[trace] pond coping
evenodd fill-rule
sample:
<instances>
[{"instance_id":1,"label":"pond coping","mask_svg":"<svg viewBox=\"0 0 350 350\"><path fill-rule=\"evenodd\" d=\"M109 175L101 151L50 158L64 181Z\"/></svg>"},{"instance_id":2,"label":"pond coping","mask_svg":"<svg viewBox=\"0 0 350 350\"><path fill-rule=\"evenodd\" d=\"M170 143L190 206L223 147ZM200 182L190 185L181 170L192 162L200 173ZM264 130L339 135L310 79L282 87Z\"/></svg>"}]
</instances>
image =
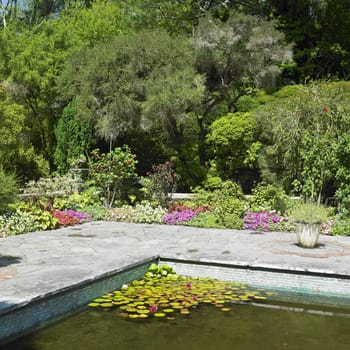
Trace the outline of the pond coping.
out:
<instances>
[{"instance_id":1,"label":"pond coping","mask_svg":"<svg viewBox=\"0 0 350 350\"><path fill-rule=\"evenodd\" d=\"M257 288L264 288L280 292L278 297L299 298L324 305L338 305L346 307L350 306L350 240L343 237L320 237L321 245L315 250L303 249L295 245L295 237L292 233L271 232L264 234L253 234L249 231L205 229L164 225L97 222L52 231L38 232L20 236L10 237L0 241L0 278L2 269L6 273L0 281L0 343L6 342L10 339L42 326L86 304L91 300L134 279L141 278L151 263L156 262L171 264L179 275L199 277L209 277L246 283Z\"/></svg>"}]
</instances>

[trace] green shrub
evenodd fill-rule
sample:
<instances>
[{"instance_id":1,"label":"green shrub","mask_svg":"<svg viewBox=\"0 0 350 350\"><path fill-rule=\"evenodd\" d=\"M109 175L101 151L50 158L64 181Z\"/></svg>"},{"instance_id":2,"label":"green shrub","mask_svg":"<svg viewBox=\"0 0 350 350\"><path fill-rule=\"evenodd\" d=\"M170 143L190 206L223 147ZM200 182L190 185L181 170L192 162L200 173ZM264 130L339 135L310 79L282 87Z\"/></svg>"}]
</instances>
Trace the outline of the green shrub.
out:
<instances>
[{"instance_id":1,"label":"green shrub","mask_svg":"<svg viewBox=\"0 0 350 350\"><path fill-rule=\"evenodd\" d=\"M138 223L162 223L162 217L166 214L167 210L159 206L153 207L148 201L142 204L138 204L134 207L126 205L119 208L113 208L109 209L106 216L106 220L113 221L122 221Z\"/></svg>"},{"instance_id":2,"label":"green shrub","mask_svg":"<svg viewBox=\"0 0 350 350\"><path fill-rule=\"evenodd\" d=\"M45 202L26 203L22 202L17 206L16 210L19 215L24 215L29 214L32 218L34 222L35 230L48 230L56 228L57 220L53 216L51 212L51 206L48 206Z\"/></svg>"},{"instance_id":3,"label":"green shrub","mask_svg":"<svg viewBox=\"0 0 350 350\"><path fill-rule=\"evenodd\" d=\"M331 235L350 236L350 218L345 218L337 217L332 224L328 234Z\"/></svg>"},{"instance_id":4,"label":"green shrub","mask_svg":"<svg viewBox=\"0 0 350 350\"><path fill-rule=\"evenodd\" d=\"M171 199L171 195L176 191L177 182L179 178L178 176L172 167L171 163L168 161L163 164L155 165L152 166L152 172L149 173L147 178L143 180L143 185L145 189L145 193L147 197L147 199L164 207L166 207Z\"/></svg>"},{"instance_id":5,"label":"green shrub","mask_svg":"<svg viewBox=\"0 0 350 350\"><path fill-rule=\"evenodd\" d=\"M0 217L0 228L2 232L6 235L15 235L22 234L30 232L46 230L53 229L56 227L57 220L53 217L51 213L50 208L45 209L44 206L40 207L40 204L34 205L22 202L15 208L9 209L4 213Z\"/></svg>"},{"instance_id":6,"label":"green shrub","mask_svg":"<svg viewBox=\"0 0 350 350\"><path fill-rule=\"evenodd\" d=\"M184 225L193 227L210 228L225 228L225 227L220 221L215 213L216 212L207 211L206 212L200 213L191 220L187 222L184 222Z\"/></svg>"},{"instance_id":7,"label":"green shrub","mask_svg":"<svg viewBox=\"0 0 350 350\"><path fill-rule=\"evenodd\" d=\"M253 196L251 200L251 211L256 212L266 209L268 211L275 211L281 214L285 214L291 205L291 201L282 188L269 184L260 183L254 188L252 192Z\"/></svg>"},{"instance_id":8,"label":"green shrub","mask_svg":"<svg viewBox=\"0 0 350 350\"><path fill-rule=\"evenodd\" d=\"M37 181L30 181L25 187L23 191L24 196L24 200L28 201L47 200L53 200L58 197L65 198L78 191L78 184L74 178L68 174L61 176L57 176L50 178L41 178Z\"/></svg>"},{"instance_id":9,"label":"green shrub","mask_svg":"<svg viewBox=\"0 0 350 350\"><path fill-rule=\"evenodd\" d=\"M116 200L121 200L128 191L130 185L128 181L136 177L136 166L137 162L129 147L125 145L122 148L118 147L106 154L104 153L99 154L99 150L92 151L89 167L89 176L100 191L101 197L106 207L109 208L113 206Z\"/></svg>"},{"instance_id":10,"label":"green shrub","mask_svg":"<svg viewBox=\"0 0 350 350\"><path fill-rule=\"evenodd\" d=\"M299 223L304 223L317 224L326 223L328 217L327 208L318 205L313 203L301 203L296 206L291 212L290 217L294 222Z\"/></svg>"},{"instance_id":11,"label":"green shrub","mask_svg":"<svg viewBox=\"0 0 350 350\"><path fill-rule=\"evenodd\" d=\"M13 203L17 200L18 196L18 184L15 175L6 173L2 170L0 168L0 209L7 208L8 204Z\"/></svg>"},{"instance_id":12,"label":"green shrub","mask_svg":"<svg viewBox=\"0 0 350 350\"><path fill-rule=\"evenodd\" d=\"M243 218L247 205L243 197L242 191L239 185L231 181L224 181L214 190L206 190L202 188L197 188L195 191L194 205L198 206L203 205L212 209L213 213L215 216L218 227L222 227L239 229L243 227Z\"/></svg>"}]
</instances>

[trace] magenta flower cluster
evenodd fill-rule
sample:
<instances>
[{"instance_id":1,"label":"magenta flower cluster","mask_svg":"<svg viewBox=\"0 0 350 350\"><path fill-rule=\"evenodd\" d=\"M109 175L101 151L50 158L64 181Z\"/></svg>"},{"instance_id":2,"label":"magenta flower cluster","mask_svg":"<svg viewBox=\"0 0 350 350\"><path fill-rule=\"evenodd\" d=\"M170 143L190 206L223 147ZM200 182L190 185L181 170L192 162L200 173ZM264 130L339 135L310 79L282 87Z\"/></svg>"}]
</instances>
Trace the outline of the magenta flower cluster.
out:
<instances>
[{"instance_id":1,"label":"magenta flower cluster","mask_svg":"<svg viewBox=\"0 0 350 350\"><path fill-rule=\"evenodd\" d=\"M244 224L243 228L246 229L257 230L261 230L266 232L270 230L272 226L273 227L274 227L284 219L275 214L277 213L271 212L266 211L268 210L262 210L264 211L256 212L247 212L244 217L243 220L244 220Z\"/></svg>"},{"instance_id":2,"label":"magenta flower cluster","mask_svg":"<svg viewBox=\"0 0 350 350\"><path fill-rule=\"evenodd\" d=\"M77 224L82 224L82 223L91 221L91 217L85 213L81 212L77 212L73 210L63 210L53 209L51 210L53 217L57 218L57 226L69 226Z\"/></svg>"},{"instance_id":3,"label":"magenta flower cluster","mask_svg":"<svg viewBox=\"0 0 350 350\"><path fill-rule=\"evenodd\" d=\"M167 214L162 218L162 222L168 224L174 225L178 224L182 224L183 222L192 220L197 214L197 212L191 209L184 209L186 210L178 211L171 211L173 212Z\"/></svg>"}]
</instances>

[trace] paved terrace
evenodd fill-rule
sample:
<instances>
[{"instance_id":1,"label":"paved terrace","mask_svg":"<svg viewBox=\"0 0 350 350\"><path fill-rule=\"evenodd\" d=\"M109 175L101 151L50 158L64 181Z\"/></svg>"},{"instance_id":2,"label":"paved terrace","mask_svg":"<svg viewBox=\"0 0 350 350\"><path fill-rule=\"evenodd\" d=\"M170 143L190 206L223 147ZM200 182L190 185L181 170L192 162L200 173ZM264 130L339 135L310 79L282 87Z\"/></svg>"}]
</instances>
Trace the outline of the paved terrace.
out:
<instances>
[{"instance_id":1,"label":"paved terrace","mask_svg":"<svg viewBox=\"0 0 350 350\"><path fill-rule=\"evenodd\" d=\"M314 249L303 249L296 245L296 236L292 233L277 232L259 233L248 231L196 228L179 226L102 222L93 222L51 231L33 233L0 239L0 345L15 335L19 334L72 310L79 305L85 305L92 299L100 295L102 284L104 293L116 287L116 278L120 286L126 279L140 278L151 261L160 257L172 264L178 273L186 275L215 277L228 280L245 281L252 285L265 286L266 282L275 289L305 295L304 288L314 303L315 296L320 296L322 304L325 298L333 297L342 304L350 306L350 238L342 237L321 236L318 247ZM140 266L136 269L129 269L133 266ZM191 264L182 263L190 260Z\"/></svg>"},{"instance_id":2,"label":"paved terrace","mask_svg":"<svg viewBox=\"0 0 350 350\"><path fill-rule=\"evenodd\" d=\"M261 267L291 271L307 271L328 274L350 278L350 238L325 236L321 234L319 247L312 249L304 249L297 246L295 234L279 232L255 233L250 231L206 229L178 226L140 224L106 222L94 222L81 225L50 231L32 233L0 239L0 314L17 305L25 305L31 301L87 280L93 280L100 275L118 270L153 256L160 256L166 258L245 266L249 268Z\"/></svg>"}]
</instances>

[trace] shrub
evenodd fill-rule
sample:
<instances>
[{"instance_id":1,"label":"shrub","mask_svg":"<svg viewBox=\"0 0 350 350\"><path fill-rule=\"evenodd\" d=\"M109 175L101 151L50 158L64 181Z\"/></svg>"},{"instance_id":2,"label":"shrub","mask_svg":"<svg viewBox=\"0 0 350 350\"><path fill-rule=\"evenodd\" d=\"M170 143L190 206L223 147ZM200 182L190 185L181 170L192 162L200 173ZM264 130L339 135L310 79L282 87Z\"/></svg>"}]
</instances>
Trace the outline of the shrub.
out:
<instances>
[{"instance_id":1,"label":"shrub","mask_svg":"<svg viewBox=\"0 0 350 350\"><path fill-rule=\"evenodd\" d=\"M52 214L55 219L56 217L57 223L57 227L64 226L69 226L73 225L80 224L91 221L91 219L86 213L78 212L77 212L73 210L64 210L52 209Z\"/></svg>"},{"instance_id":2,"label":"shrub","mask_svg":"<svg viewBox=\"0 0 350 350\"><path fill-rule=\"evenodd\" d=\"M65 198L78 191L78 184L74 178L68 174L61 176L57 176L50 178L41 178L37 181L32 180L28 182L23 191L24 196L23 199L27 201L47 200L51 201L58 197Z\"/></svg>"},{"instance_id":3,"label":"shrub","mask_svg":"<svg viewBox=\"0 0 350 350\"><path fill-rule=\"evenodd\" d=\"M0 216L0 228L2 232L6 235L15 235L27 233L29 232L46 230L56 228L57 220L52 215L49 207L46 207L43 203L39 202L35 205L31 205L22 202L15 208L8 210Z\"/></svg>"},{"instance_id":4,"label":"shrub","mask_svg":"<svg viewBox=\"0 0 350 350\"><path fill-rule=\"evenodd\" d=\"M144 179L144 183L143 184L146 190L147 195L149 200L154 201L160 205L166 207L171 199L171 194L176 191L176 184L179 178L178 176L172 167L171 163L168 161L163 164L155 165L152 166L152 172L148 173L148 178Z\"/></svg>"},{"instance_id":5,"label":"shrub","mask_svg":"<svg viewBox=\"0 0 350 350\"><path fill-rule=\"evenodd\" d=\"M277 215L275 212L270 212L265 210L258 212L247 212L243 218L244 224L243 228L253 230L260 230L265 232L270 231L291 231L294 229L294 225L291 223L287 217Z\"/></svg>"},{"instance_id":6,"label":"shrub","mask_svg":"<svg viewBox=\"0 0 350 350\"><path fill-rule=\"evenodd\" d=\"M192 220L197 214L198 213L191 209L185 209L181 211L171 211L173 212L167 214L162 218L162 222L168 224L174 225L175 224L183 224L184 222Z\"/></svg>"},{"instance_id":7,"label":"shrub","mask_svg":"<svg viewBox=\"0 0 350 350\"><path fill-rule=\"evenodd\" d=\"M134 207L126 205L119 208L111 208L107 211L106 220L113 221L122 221L138 223L162 223L162 218L166 213L166 209L159 206L154 208L149 202L144 202L146 203L138 204Z\"/></svg>"},{"instance_id":8,"label":"shrub","mask_svg":"<svg viewBox=\"0 0 350 350\"><path fill-rule=\"evenodd\" d=\"M89 188L89 189L80 193L74 193L67 198L55 198L52 204L53 208L61 210L70 209L81 212L85 213L93 220L101 220L105 218L106 212L106 208L100 204L100 199L97 192L95 188Z\"/></svg>"},{"instance_id":9,"label":"shrub","mask_svg":"<svg viewBox=\"0 0 350 350\"><path fill-rule=\"evenodd\" d=\"M329 220L326 224L323 224L325 233L327 233L330 235L350 236L350 218L345 218L339 215L334 218L334 220Z\"/></svg>"},{"instance_id":10,"label":"shrub","mask_svg":"<svg viewBox=\"0 0 350 350\"><path fill-rule=\"evenodd\" d=\"M135 210L134 214L132 218L132 222L139 223L158 223L158 224L162 223L162 219L166 212L166 208L165 210L162 206L152 207L150 203L146 203L142 204L138 204L135 206Z\"/></svg>"},{"instance_id":11,"label":"shrub","mask_svg":"<svg viewBox=\"0 0 350 350\"><path fill-rule=\"evenodd\" d=\"M290 201L291 201L282 188L269 184L260 183L254 188L252 192L253 196L251 200L251 210L256 212L266 209L264 210L270 211L274 211L278 212L282 214L286 213L290 206Z\"/></svg>"},{"instance_id":12,"label":"shrub","mask_svg":"<svg viewBox=\"0 0 350 350\"><path fill-rule=\"evenodd\" d=\"M98 150L92 151L89 167L89 175L101 192L102 199L106 207L109 208L113 206L115 200L121 200L123 196L127 191L128 185L129 185L127 181L136 177L135 171L137 162L129 147L125 145L122 148L118 147L107 154L103 153L100 154Z\"/></svg>"},{"instance_id":13,"label":"shrub","mask_svg":"<svg viewBox=\"0 0 350 350\"><path fill-rule=\"evenodd\" d=\"M188 226L206 228L225 228L225 227L220 221L215 213L210 211L205 211L207 212L200 213L190 220L191 221L184 222L184 225Z\"/></svg>"},{"instance_id":14,"label":"shrub","mask_svg":"<svg viewBox=\"0 0 350 350\"><path fill-rule=\"evenodd\" d=\"M34 203L29 203L21 202L17 207L17 213L20 215L28 215L32 217L33 223L33 230L44 230L55 229L57 221L52 215L51 210L51 206L49 202L38 201Z\"/></svg>"},{"instance_id":15,"label":"shrub","mask_svg":"<svg viewBox=\"0 0 350 350\"><path fill-rule=\"evenodd\" d=\"M0 209L6 208L8 204L13 203L17 200L18 192L18 184L15 175L6 173L2 170L0 168Z\"/></svg>"},{"instance_id":16,"label":"shrub","mask_svg":"<svg viewBox=\"0 0 350 350\"><path fill-rule=\"evenodd\" d=\"M203 189L195 189L196 195L193 201L196 206L204 205L202 206L213 208L213 212L219 227L234 228L239 229L243 227L243 216L247 206L244 200L240 186L231 181L223 181L218 188L212 191L208 191Z\"/></svg>"}]
</instances>

